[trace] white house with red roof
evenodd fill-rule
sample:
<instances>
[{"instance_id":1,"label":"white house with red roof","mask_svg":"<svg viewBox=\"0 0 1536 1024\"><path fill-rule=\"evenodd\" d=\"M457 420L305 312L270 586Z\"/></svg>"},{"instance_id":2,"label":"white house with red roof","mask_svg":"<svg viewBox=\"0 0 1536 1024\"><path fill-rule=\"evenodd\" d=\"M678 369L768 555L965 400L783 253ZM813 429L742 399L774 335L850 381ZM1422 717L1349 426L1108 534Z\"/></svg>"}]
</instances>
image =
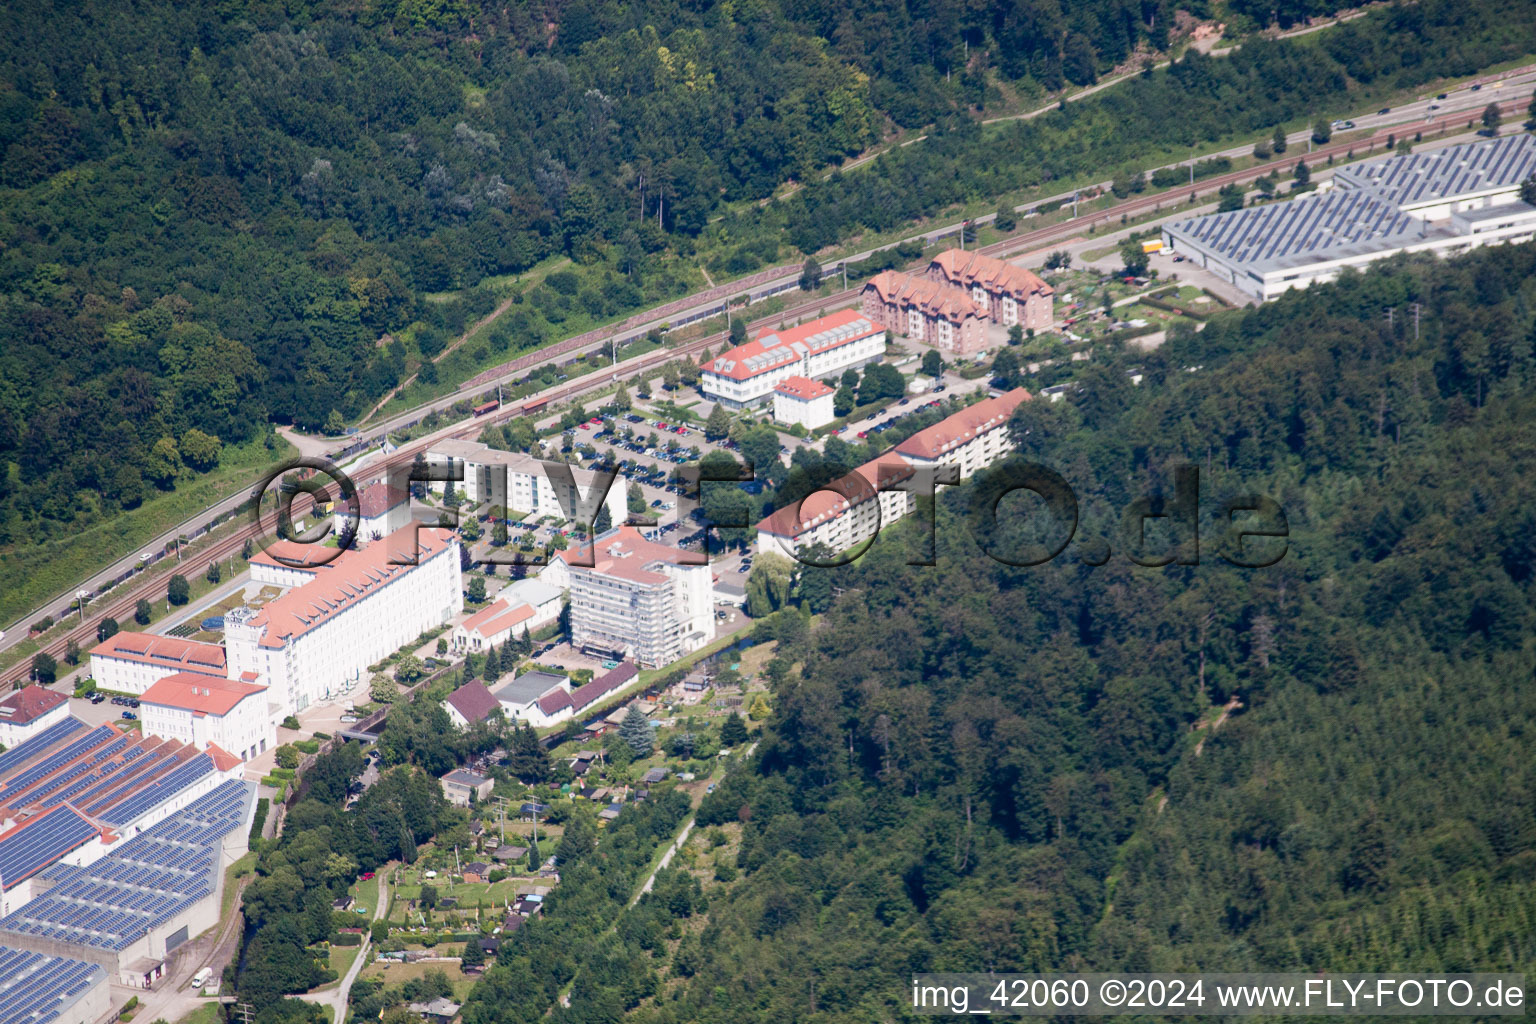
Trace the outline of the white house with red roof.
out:
<instances>
[{"instance_id":1,"label":"white house with red roof","mask_svg":"<svg viewBox=\"0 0 1536 1024\"><path fill-rule=\"evenodd\" d=\"M33 684L11 692L0 698L0 745L10 749L68 717L68 696Z\"/></svg>"},{"instance_id":2,"label":"white house with red roof","mask_svg":"<svg viewBox=\"0 0 1536 1024\"><path fill-rule=\"evenodd\" d=\"M886 328L857 309L845 309L785 330L764 330L753 340L723 352L700 367L700 388L708 397L729 408L741 408L767 401L781 382L793 376L820 378L841 374L844 370L878 361L885 355Z\"/></svg>"},{"instance_id":3,"label":"white house with red roof","mask_svg":"<svg viewBox=\"0 0 1536 1024\"><path fill-rule=\"evenodd\" d=\"M475 724L486 720L501 708L501 704L484 683L477 679L458 687L443 701L443 706L455 728L463 731Z\"/></svg>"},{"instance_id":4,"label":"white house with red roof","mask_svg":"<svg viewBox=\"0 0 1536 1024\"><path fill-rule=\"evenodd\" d=\"M799 500L775 511L757 525L756 549L761 553L796 554L820 543L833 553L842 553L873 537L880 530L910 513L915 507L915 494L897 487L921 468L956 466L962 480L1013 450L1007 427L1014 410L1032 396L1021 387L970 406L917 433L883 455Z\"/></svg>"},{"instance_id":5,"label":"white house with red roof","mask_svg":"<svg viewBox=\"0 0 1536 1024\"><path fill-rule=\"evenodd\" d=\"M358 520L355 535L356 545L362 546L387 536L410 522L410 496L408 490L380 481L362 488L356 495ZM347 501L337 501L333 513L333 529L336 536L341 536L349 525L351 508Z\"/></svg>"},{"instance_id":6,"label":"white house with red roof","mask_svg":"<svg viewBox=\"0 0 1536 1024\"><path fill-rule=\"evenodd\" d=\"M657 667L671 662L707 644L713 637L713 577L709 564L692 564L695 554L648 540L635 527L621 526L594 539L589 547L583 543L556 554L540 579L569 591L572 646L597 654L632 660L643 667Z\"/></svg>"},{"instance_id":7,"label":"white house with red roof","mask_svg":"<svg viewBox=\"0 0 1536 1024\"><path fill-rule=\"evenodd\" d=\"M157 680L183 671L222 679L228 676L225 649L219 645L145 633L119 632L91 650L91 673L99 689L140 695Z\"/></svg>"},{"instance_id":8,"label":"white house with red roof","mask_svg":"<svg viewBox=\"0 0 1536 1024\"><path fill-rule=\"evenodd\" d=\"M203 750L213 747L232 754L243 761L249 761L275 744L274 708L268 702L267 687L239 680L221 679L190 673L178 673L159 680L142 695L140 709L144 734L177 740Z\"/></svg>"},{"instance_id":9,"label":"white house with red roof","mask_svg":"<svg viewBox=\"0 0 1536 1024\"><path fill-rule=\"evenodd\" d=\"M317 545L308 545L304 563L290 568L304 582L259 608L241 606L225 614L226 678L259 680L270 686L270 698L284 715L351 690L368 669L426 631L447 623L463 609L458 536L451 530L410 524L363 549L322 549L335 557L321 565L314 556ZM278 553L270 548L264 557Z\"/></svg>"},{"instance_id":10,"label":"white house with red roof","mask_svg":"<svg viewBox=\"0 0 1536 1024\"><path fill-rule=\"evenodd\" d=\"M498 598L454 627L451 644L456 653L479 653L493 646L499 647L514 637L532 634L559 619L563 597L559 589L539 580L522 580L509 585Z\"/></svg>"},{"instance_id":11,"label":"white house with red roof","mask_svg":"<svg viewBox=\"0 0 1536 1024\"><path fill-rule=\"evenodd\" d=\"M800 424L807 430L813 430L833 421L836 417L834 406L834 389L818 381L796 375L787 378L779 383L773 391L774 409L774 420L789 425Z\"/></svg>"}]
</instances>

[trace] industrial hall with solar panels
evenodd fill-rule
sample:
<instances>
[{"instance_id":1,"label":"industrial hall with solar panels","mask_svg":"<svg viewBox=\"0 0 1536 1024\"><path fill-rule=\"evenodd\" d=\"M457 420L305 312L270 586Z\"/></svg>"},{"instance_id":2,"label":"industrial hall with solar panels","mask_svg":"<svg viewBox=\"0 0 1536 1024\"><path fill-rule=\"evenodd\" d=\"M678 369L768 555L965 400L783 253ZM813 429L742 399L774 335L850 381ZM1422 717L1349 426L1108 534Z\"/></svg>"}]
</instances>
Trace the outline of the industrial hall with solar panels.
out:
<instances>
[{"instance_id":1,"label":"industrial hall with solar panels","mask_svg":"<svg viewBox=\"0 0 1536 1024\"><path fill-rule=\"evenodd\" d=\"M1536 136L1521 134L1492 140L1388 157L1339 168L1317 191L1299 197L1167 224L1162 229L1163 248L1183 255L1260 300L1272 299L1288 290L1334 279L1346 268L1360 269L1373 262L1403 253L1456 254L1487 245L1524 242L1536 237L1536 208L1519 200L1520 185L1536 171Z\"/></svg>"},{"instance_id":2,"label":"industrial hall with solar panels","mask_svg":"<svg viewBox=\"0 0 1536 1024\"><path fill-rule=\"evenodd\" d=\"M185 943L216 924L225 869L246 852L254 805L254 787L240 778L240 763L179 742L127 732L110 723L93 727L68 716L0 755L0 1021L4 1024L91 1024L109 1013L111 983L144 990L164 974L167 958Z\"/></svg>"}]
</instances>

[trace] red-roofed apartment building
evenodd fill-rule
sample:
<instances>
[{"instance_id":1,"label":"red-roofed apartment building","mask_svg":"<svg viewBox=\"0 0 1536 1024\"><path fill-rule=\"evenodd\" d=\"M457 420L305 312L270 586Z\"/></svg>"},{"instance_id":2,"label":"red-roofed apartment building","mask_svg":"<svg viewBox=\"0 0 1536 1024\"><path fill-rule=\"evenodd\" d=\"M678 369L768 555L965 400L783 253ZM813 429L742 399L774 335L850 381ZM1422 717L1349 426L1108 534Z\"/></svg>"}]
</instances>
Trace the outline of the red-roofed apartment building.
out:
<instances>
[{"instance_id":1,"label":"red-roofed apartment building","mask_svg":"<svg viewBox=\"0 0 1536 1024\"><path fill-rule=\"evenodd\" d=\"M958 355L972 355L987 347L986 321L1009 327L1017 324L1027 329L1048 329L1053 323L1054 289L1031 271L980 253L952 249L936 256L922 278L887 270L868 281L861 296L865 315L897 332Z\"/></svg>"},{"instance_id":2,"label":"red-roofed apartment building","mask_svg":"<svg viewBox=\"0 0 1536 1024\"><path fill-rule=\"evenodd\" d=\"M778 385L790 377L822 378L841 373L846 369L878 361L884 356L887 332L881 321L874 320L855 309L846 309L782 331L766 329L753 340L726 351L700 367L700 389L710 398L730 409L747 407L768 400Z\"/></svg>"},{"instance_id":3,"label":"red-roofed apartment building","mask_svg":"<svg viewBox=\"0 0 1536 1024\"><path fill-rule=\"evenodd\" d=\"M930 280L941 281L964 289L987 318L1007 328L1016 324L1028 329L1044 330L1052 327L1054 288L1030 270L984 254L955 249L940 253L929 265L927 275Z\"/></svg>"},{"instance_id":4,"label":"red-roofed apartment building","mask_svg":"<svg viewBox=\"0 0 1536 1024\"><path fill-rule=\"evenodd\" d=\"M218 645L144 633L119 632L91 650L91 673L99 689L136 694L141 694L156 681L169 675L186 672L220 678L228 677L225 649Z\"/></svg>"},{"instance_id":5,"label":"red-roofed apartment building","mask_svg":"<svg viewBox=\"0 0 1536 1024\"><path fill-rule=\"evenodd\" d=\"M921 431L883 455L794 504L780 508L757 525L757 551L794 554L820 543L834 553L844 552L873 536L879 530L914 510L916 497L910 492L889 489L920 467L957 466L961 480L1004 456L1012 447L1006 426L1016 407L1032 397L1022 387L972 405Z\"/></svg>"},{"instance_id":6,"label":"red-roofed apartment building","mask_svg":"<svg viewBox=\"0 0 1536 1024\"><path fill-rule=\"evenodd\" d=\"M41 686L33 685L8 693L0 702L0 744L9 749L68 717L68 697Z\"/></svg>"},{"instance_id":7,"label":"red-roofed apartment building","mask_svg":"<svg viewBox=\"0 0 1536 1024\"><path fill-rule=\"evenodd\" d=\"M541 575L541 580L569 591L572 644L578 648L631 660L644 667L663 666L707 644L713 636L713 576L709 564L687 564L682 550L647 540L634 527L622 526L595 539L590 549L582 545L558 553ZM590 550L594 566L579 564Z\"/></svg>"},{"instance_id":8,"label":"red-roofed apartment building","mask_svg":"<svg viewBox=\"0 0 1536 1024\"><path fill-rule=\"evenodd\" d=\"M229 664L225 677L245 679L247 671L270 687L269 699L280 708L278 718L352 689L368 668L426 631L442 625L463 609L458 536L450 530L409 525L364 548L345 550L324 565L307 564L293 569L305 582L259 608L238 607L225 614L225 638Z\"/></svg>"},{"instance_id":9,"label":"red-roofed apartment building","mask_svg":"<svg viewBox=\"0 0 1536 1024\"><path fill-rule=\"evenodd\" d=\"M214 678L190 673L178 673L157 681L141 696L141 714L144 734L177 740L205 751L211 744L247 762L275 743L274 709L268 705L267 687L244 681Z\"/></svg>"},{"instance_id":10,"label":"red-roofed apartment building","mask_svg":"<svg viewBox=\"0 0 1536 1024\"><path fill-rule=\"evenodd\" d=\"M787 378L778 384L774 391L774 418L781 423L792 425L797 423L812 431L836 419L834 407L834 389L818 381L797 375Z\"/></svg>"}]
</instances>

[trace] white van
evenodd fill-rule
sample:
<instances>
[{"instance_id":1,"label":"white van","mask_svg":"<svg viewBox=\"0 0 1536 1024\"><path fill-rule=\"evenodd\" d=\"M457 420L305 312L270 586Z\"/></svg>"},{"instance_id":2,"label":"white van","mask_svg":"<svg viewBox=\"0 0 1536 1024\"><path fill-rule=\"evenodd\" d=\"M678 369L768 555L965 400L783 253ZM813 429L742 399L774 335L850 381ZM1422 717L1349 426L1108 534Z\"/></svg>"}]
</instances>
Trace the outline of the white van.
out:
<instances>
[{"instance_id":1,"label":"white van","mask_svg":"<svg viewBox=\"0 0 1536 1024\"><path fill-rule=\"evenodd\" d=\"M196 973L191 984L193 989L201 989L210 979L212 975L212 969L209 967L204 967Z\"/></svg>"}]
</instances>

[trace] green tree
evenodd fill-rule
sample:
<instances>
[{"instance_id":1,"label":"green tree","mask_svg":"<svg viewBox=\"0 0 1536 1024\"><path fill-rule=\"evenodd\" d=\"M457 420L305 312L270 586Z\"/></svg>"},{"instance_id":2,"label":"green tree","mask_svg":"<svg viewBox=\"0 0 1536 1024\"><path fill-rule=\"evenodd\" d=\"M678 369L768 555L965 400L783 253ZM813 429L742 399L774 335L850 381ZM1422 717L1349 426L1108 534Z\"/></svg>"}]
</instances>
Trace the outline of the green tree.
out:
<instances>
[{"instance_id":1,"label":"green tree","mask_svg":"<svg viewBox=\"0 0 1536 1024\"><path fill-rule=\"evenodd\" d=\"M704 431L706 439L712 441L717 441L727 437L731 418L729 414L722 405L716 403L706 420Z\"/></svg>"},{"instance_id":2,"label":"green tree","mask_svg":"<svg viewBox=\"0 0 1536 1024\"><path fill-rule=\"evenodd\" d=\"M115 618L109 617L104 617L98 622L97 635L98 642L102 642L115 635L119 632L120 627L118 622Z\"/></svg>"},{"instance_id":3,"label":"green tree","mask_svg":"<svg viewBox=\"0 0 1536 1024\"><path fill-rule=\"evenodd\" d=\"M820 264L812 257L807 257L802 267L798 285L802 291L813 291L819 288L822 280L823 270Z\"/></svg>"},{"instance_id":4,"label":"green tree","mask_svg":"<svg viewBox=\"0 0 1536 1024\"><path fill-rule=\"evenodd\" d=\"M416 681L424 675L425 671L420 659L413 654L406 654L399 659L395 669L395 677L399 682L410 683Z\"/></svg>"},{"instance_id":5,"label":"green tree","mask_svg":"<svg viewBox=\"0 0 1536 1024\"><path fill-rule=\"evenodd\" d=\"M644 496L643 489L639 483L631 482L628 487L627 494L627 510L634 515L643 515L649 509Z\"/></svg>"},{"instance_id":6,"label":"green tree","mask_svg":"<svg viewBox=\"0 0 1536 1024\"><path fill-rule=\"evenodd\" d=\"M204 578L211 584L218 584L222 578L222 567L219 562L210 562Z\"/></svg>"},{"instance_id":7,"label":"green tree","mask_svg":"<svg viewBox=\"0 0 1536 1024\"><path fill-rule=\"evenodd\" d=\"M370 683L370 699L378 703L391 704L401 695L397 683L383 674L372 676Z\"/></svg>"},{"instance_id":8,"label":"green tree","mask_svg":"<svg viewBox=\"0 0 1536 1024\"><path fill-rule=\"evenodd\" d=\"M1520 184L1519 195L1521 201L1532 206L1536 206L1536 172L1529 176Z\"/></svg>"},{"instance_id":9,"label":"green tree","mask_svg":"<svg viewBox=\"0 0 1536 1024\"><path fill-rule=\"evenodd\" d=\"M835 570L819 566L802 564L797 571L794 592L795 601L812 614L821 614L831 607L833 600L832 574ZM805 552L805 559L809 562L827 562L834 560L835 554L823 544L814 544Z\"/></svg>"},{"instance_id":10,"label":"green tree","mask_svg":"<svg viewBox=\"0 0 1536 1024\"><path fill-rule=\"evenodd\" d=\"M1244 204L1244 193L1242 187L1236 184L1230 184L1219 188L1218 193L1218 212L1229 212L1242 209Z\"/></svg>"},{"instance_id":11,"label":"green tree","mask_svg":"<svg viewBox=\"0 0 1536 1024\"><path fill-rule=\"evenodd\" d=\"M487 650L481 674L485 684L490 685L498 680L502 672L502 664L503 656L510 643L504 643L500 651L493 645Z\"/></svg>"},{"instance_id":12,"label":"green tree","mask_svg":"<svg viewBox=\"0 0 1536 1024\"><path fill-rule=\"evenodd\" d=\"M1133 241L1128 241L1120 248L1120 257L1124 266L1125 273L1130 276L1141 276L1145 274L1148 266L1148 258L1140 243Z\"/></svg>"},{"instance_id":13,"label":"green tree","mask_svg":"<svg viewBox=\"0 0 1536 1024\"><path fill-rule=\"evenodd\" d=\"M141 625L148 625L151 620L152 614L151 605L147 599L141 598L136 601L134 617L137 624Z\"/></svg>"},{"instance_id":14,"label":"green tree","mask_svg":"<svg viewBox=\"0 0 1536 1024\"><path fill-rule=\"evenodd\" d=\"M44 684L51 684L57 679L57 662L55 658L45 652L40 652L32 658L32 673L38 682Z\"/></svg>"},{"instance_id":15,"label":"green tree","mask_svg":"<svg viewBox=\"0 0 1536 1024\"><path fill-rule=\"evenodd\" d=\"M218 437L204 432L194 427L187 430L182 436L179 447L182 458L195 469L204 472L211 470L217 466L222 448L222 442Z\"/></svg>"},{"instance_id":16,"label":"green tree","mask_svg":"<svg viewBox=\"0 0 1536 1024\"><path fill-rule=\"evenodd\" d=\"M741 318L734 318L731 322L729 332L729 344L733 347L745 344L749 339L748 335L747 322Z\"/></svg>"},{"instance_id":17,"label":"green tree","mask_svg":"<svg viewBox=\"0 0 1536 1024\"><path fill-rule=\"evenodd\" d=\"M1481 118L1482 126L1481 134L1496 136L1499 132L1502 121L1502 112L1497 102L1491 102L1486 106Z\"/></svg>"},{"instance_id":18,"label":"green tree","mask_svg":"<svg viewBox=\"0 0 1536 1024\"><path fill-rule=\"evenodd\" d=\"M529 845L527 853L526 862L527 868L530 873L537 872L542 866L543 861L541 852L537 840L532 840Z\"/></svg>"},{"instance_id":19,"label":"green tree","mask_svg":"<svg viewBox=\"0 0 1536 1024\"><path fill-rule=\"evenodd\" d=\"M486 581L483 576L472 576L468 584L467 594L469 601L476 603L483 603L486 599Z\"/></svg>"},{"instance_id":20,"label":"green tree","mask_svg":"<svg viewBox=\"0 0 1536 1024\"><path fill-rule=\"evenodd\" d=\"M1325 118L1320 118L1313 123L1311 137L1314 144L1323 145L1331 141L1332 131L1331 123Z\"/></svg>"},{"instance_id":21,"label":"green tree","mask_svg":"<svg viewBox=\"0 0 1536 1024\"><path fill-rule=\"evenodd\" d=\"M855 408L857 401L855 391L844 383L838 387L833 397L834 414L839 417L845 416Z\"/></svg>"},{"instance_id":22,"label":"green tree","mask_svg":"<svg viewBox=\"0 0 1536 1024\"><path fill-rule=\"evenodd\" d=\"M944 366L942 358L936 350L929 349L924 355L921 362L922 373L931 377L937 378L942 374Z\"/></svg>"},{"instance_id":23,"label":"green tree","mask_svg":"<svg viewBox=\"0 0 1536 1024\"><path fill-rule=\"evenodd\" d=\"M635 704L631 704L628 711L620 724L619 735L637 758L643 758L651 754L654 744L654 734L647 718Z\"/></svg>"},{"instance_id":24,"label":"green tree","mask_svg":"<svg viewBox=\"0 0 1536 1024\"><path fill-rule=\"evenodd\" d=\"M484 966L486 955L478 937L472 935L466 942L461 955L461 965L471 967Z\"/></svg>"},{"instance_id":25,"label":"green tree","mask_svg":"<svg viewBox=\"0 0 1536 1024\"><path fill-rule=\"evenodd\" d=\"M182 468L181 455L174 441L168 437L161 437L153 445L143 468L143 473L162 490L170 489Z\"/></svg>"},{"instance_id":26,"label":"green tree","mask_svg":"<svg viewBox=\"0 0 1536 1024\"><path fill-rule=\"evenodd\" d=\"M789 601L795 573L795 564L789 559L771 552L764 552L757 556L748 577L745 589L747 597L746 612L753 618L762 618L778 610Z\"/></svg>"},{"instance_id":27,"label":"green tree","mask_svg":"<svg viewBox=\"0 0 1536 1024\"><path fill-rule=\"evenodd\" d=\"M605 503L599 510L595 521L593 525L593 531L595 535L601 535L607 532L613 528L612 515L608 507Z\"/></svg>"},{"instance_id":28,"label":"green tree","mask_svg":"<svg viewBox=\"0 0 1536 1024\"><path fill-rule=\"evenodd\" d=\"M186 605L190 598L190 586L185 576L178 573L173 575L168 582L167 593L167 598L170 604L176 606Z\"/></svg>"},{"instance_id":29,"label":"green tree","mask_svg":"<svg viewBox=\"0 0 1536 1024\"><path fill-rule=\"evenodd\" d=\"M720 739L722 747L731 748L738 748L748 740L749 734L746 724L739 714L733 713L727 713L725 720L722 725Z\"/></svg>"},{"instance_id":30,"label":"green tree","mask_svg":"<svg viewBox=\"0 0 1536 1024\"><path fill-rule=\"evenodd\" d=\"M1311 175L1310 169L1304 160L1297 162L1294 173L1294 188L1303 188L1309 184Z\"/></svg>"},{"instance_id":31,"label":"green tree","mask_svg":"<svg viewBox=\"0 0 1536 1024\"><path fill-rule=\"evenodd\" d=\"M1011 233L1017 227L1017 219L1016 212L1010 203L1001 203L998 208L993 224L994 228L1004 234Z\"/></svg>"},{"instance_id":32,"label":"green tree","mask_svg":"<svg viewBox=\"0 0 1536 1024\"><path fill-rule=\"evenodd\" d=\"M1285 153L1288 145L1284 128L1278 125L1275 128L1272 136L1271 147L1276 155Z\"/></svg>"},{"instance_id":33,"label":"green tree","mask_svg":"<svg viewBox=\"0 0 1536 1024\"><path fill-rule=\"evenodd\" d=\"M79 664L81 654L81 650L78 642L72 638L67 642L64 660L73 667Z\"/></svg>"},{"instance_id":34,"label":"green tree","mask_svg":"<svg viewBox=\"0 0 1536 1024\"><path fill-rule=\"evenodd\" d=\"M466 518L461 522L459 530L464 540L472 543L481 539L483 532L482 526L477 518L471 516Z\"/></svg>"},{"instance_id":35,"label":"green tree","mask_svg":"<svg viewBox=\"0 0 1536 1024\"><path fill-rule=\"evenodd\" d=\"M302 755L298 748L290 744L282 744L275 750L275 761L278 767L291 770L298 767L302 759Z\"/></svg>"},{"instance_id":36,"label":"green tree","mask_svg":"<svg viewBox=\"0 0 1536 1024\"><path fill-rule=\"evenodd\" d=\"M632 409L632 401L625 384L622 380L618 386L616 391L610 404L613 409L620 412L624 412Z\"/></svg>"}]
</instances>

